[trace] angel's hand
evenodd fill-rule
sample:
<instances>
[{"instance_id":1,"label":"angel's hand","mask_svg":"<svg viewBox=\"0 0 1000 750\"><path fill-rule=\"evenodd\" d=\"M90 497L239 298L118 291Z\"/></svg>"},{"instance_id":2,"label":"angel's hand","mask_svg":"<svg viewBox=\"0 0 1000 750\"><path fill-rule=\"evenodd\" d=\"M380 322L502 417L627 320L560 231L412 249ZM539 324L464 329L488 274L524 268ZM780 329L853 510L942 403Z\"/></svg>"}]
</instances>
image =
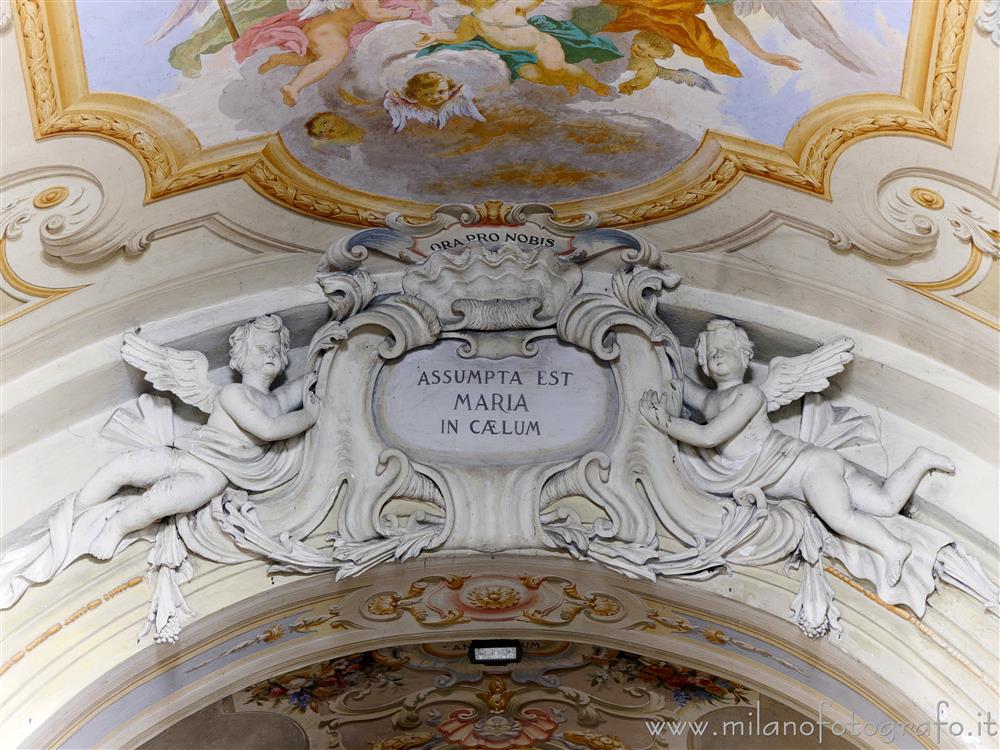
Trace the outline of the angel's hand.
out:
<instances>
[{"instance_id":1,"label":"angel's hand","mask_svg":"<svg viewBox=\"0 0 1000 750\"><path fill-rule=\"evenodd\" d=\"M619 93L626 95L630 95L640 88L637 83L638 76L634 77L621 83L618 88Z\"/></svg>"},{"instance_id":2,"label":"angel's hand","mask_svg":"<svg viewBox=\"0 0 1000 750\"><path fill-rule=\"evenodd\" d=\"M795 57L774 53L765 52L760 58L770 64L777 66L785 67L796 72L801 69L801 61Z\"/></svg>"},{"instance_id":3,"label":"angel's hand","mask_svg":"<svg viewBox=\"0 0 1000 750\"><path fill-rule=\"evenodd\" d=\"M423 47L438 43L441 39L439 34L423 32L414 44L417 47Z\"/></svg>"},{"instance_id":4,"label":"angel's hand","mask_svg":"<svg viewBox=\"0 0 1000 750\"><path fill-rule=\"evenodd\" d=\"M667 411L667 395L658 393L652 390L647 390L640 401L639 406L640 413L653 425L658 429L667 433L670 421L670 416Z\"/></svg>"}]
</instances>

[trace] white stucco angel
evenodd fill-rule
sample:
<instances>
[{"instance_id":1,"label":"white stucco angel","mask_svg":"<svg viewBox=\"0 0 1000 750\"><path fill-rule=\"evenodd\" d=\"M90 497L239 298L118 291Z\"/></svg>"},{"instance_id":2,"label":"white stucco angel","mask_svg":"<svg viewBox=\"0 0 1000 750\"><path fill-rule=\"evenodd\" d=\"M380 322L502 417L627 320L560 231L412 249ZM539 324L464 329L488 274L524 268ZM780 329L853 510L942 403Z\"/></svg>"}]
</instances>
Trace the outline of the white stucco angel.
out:
<instances>
[{"instance_id":1,"label":"white stucco angel","mask_svg":"<svg viewBox=\"0 0 1000 750\"><path fill-rule=\"evenodd\" d=\"M653 425L687 447L685 464L693 481L706 492L727 496L751 488L762 490L770 498L803 500L833 532L877 552L885 559L887 584L897 584L912 550L910 543L891 532L883 520L896 516L914 493L920 481L930 471L954 472L954 465L945 457L921 447L881 483L835 451L777 431L767 415L811 392L822 392L829 384L828 378L839 372L852 360L853 341L842 337L798 358L777 357L771 361L768 378L760 387L744 381L753 353L753 345L744 330L727 320L713 320L697 338L696 353L700 367L717 385L713 391L690 379L671 383L665 393L646 392L640 404L640 411ZM705 416L704 424L680 417L682 399Z\"/></svg>"},{"instance_id":2,"label":"white stucco angel","mask_svg":"<svg viewBox=\"0 0 1000 750\"><path fill-rule=\"evenodd\" d=\"M141 536L152 539L157 521L199 510L231 486L250 491L263 491L284 484L298 472L302 457L298 437L317 421L319 400L296 380L271 391L271 385L288 364L289 332L277 315L264 315L235 329L230 338L230 366L242 375L242 382L220 386L210 383L208 359L198 351L180 351L148 342L135 333L125 334L122 358L141 370L156 388L170 392L209 415L207 424L174 438L172 409L164 398L140 396L138 414L130 409L118 409L101 434L137 448L112 460L96 472L79 491L68 496L25 542L5 549L0 564L0 608L12 606L31 584L47 581L83 554L106 560Z\"/></svg>"}]
</instances>

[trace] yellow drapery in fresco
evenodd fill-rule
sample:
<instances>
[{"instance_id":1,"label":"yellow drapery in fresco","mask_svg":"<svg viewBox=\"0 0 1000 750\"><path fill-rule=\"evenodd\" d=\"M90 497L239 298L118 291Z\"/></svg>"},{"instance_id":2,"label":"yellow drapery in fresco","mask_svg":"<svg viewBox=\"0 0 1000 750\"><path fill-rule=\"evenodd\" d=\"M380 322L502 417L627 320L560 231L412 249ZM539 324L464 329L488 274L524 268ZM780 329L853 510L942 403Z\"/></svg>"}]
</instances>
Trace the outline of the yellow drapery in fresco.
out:
<instances>
[{"instance_id":1,"label":"yellow drapery in fresco","mask_svg":"<svg viewBox=\"0 0 1000 750\"><path fill-rule=\"evenodd\" d=\"M705 10L706 0L605 0L619 9L618 17L602 30L609 32L650 31L661 35L675 44L686 54L702 59L707 69L713 72L741 78L742 73L731 59L724 43L716 37L706 22L698 16Z\"/></svg>"}]
</instances>

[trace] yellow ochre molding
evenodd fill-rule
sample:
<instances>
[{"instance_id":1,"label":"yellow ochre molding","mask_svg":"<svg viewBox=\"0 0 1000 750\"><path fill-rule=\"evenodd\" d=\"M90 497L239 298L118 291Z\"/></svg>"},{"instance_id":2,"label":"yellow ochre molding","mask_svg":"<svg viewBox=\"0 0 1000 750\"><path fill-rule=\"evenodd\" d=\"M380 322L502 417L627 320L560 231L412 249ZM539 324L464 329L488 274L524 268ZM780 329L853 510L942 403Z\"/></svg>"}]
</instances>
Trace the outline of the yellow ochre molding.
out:
<instances>
[{"instance_id":1,"label":"yellow ochre molding","mask_svg":"<svg viewBox=\"0 0 1000 750\"><path fill-rule=\"evenodd\" d=\"M64 186L53 186L38 193L33 199L33 204L35 208L42 209L50 208L58 205L64 201L69 196L70 192L68 188Z\"/></svg>"},{"instance_id":2,"label":"yellow ochre molding","mask_svg":"<svg viewBox=\"0 0 1000 750\"><path fill-rule=\"evenodd\" d=\"M29 298L28 300L18 300L23 303L8 315L0 318L0 327L49 303L85 288L90 285L85 285L63 288L53 288L36 285L25 280L14 271L9 262L6 252L6 238L0 238L0 276L4 283L16 292ZM39 196L44 196L48 191L44 191L35 197L36 207Z\"/></svg>"},{"instance_id":3,"label":"yellow ochre molding","mask_svg":"<svg viewBox=\"0 0 1000 750\"><path fill-rule=\"evenodd\" d=\"M973 279L980 271L986 255L974 243L971 247L970 256L965 266L954 275L943 280L928 282L916 282L897 279L888 279L893 283L916 292L921 295L945 306L997 331L1000 331L1000 321L978 312L970 306L960 302L954 294L940 294L952 290L959 289ZM986 261L992 263L992 258Z\"/></svg>"},{"instance_id":4,"label":"yellow ochre molding","mask_svg":"<svg viewBox=\"0 0 1000 750\"><path fill-rule=\"evenodd\" d=\"M945 203L944 198L937 192L929 188L915 186L910 191L910 195L917 204L925 208L933 210L938 210L944 207Z\"/></svg>"}]
</instances>

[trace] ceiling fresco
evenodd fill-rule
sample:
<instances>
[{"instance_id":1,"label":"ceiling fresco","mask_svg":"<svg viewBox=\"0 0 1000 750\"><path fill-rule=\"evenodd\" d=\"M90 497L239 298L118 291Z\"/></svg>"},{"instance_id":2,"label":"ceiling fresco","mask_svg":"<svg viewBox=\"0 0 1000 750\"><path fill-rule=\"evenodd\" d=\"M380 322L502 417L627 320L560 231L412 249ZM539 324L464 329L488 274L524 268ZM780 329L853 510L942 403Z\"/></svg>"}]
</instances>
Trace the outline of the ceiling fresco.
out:
<instances>
[{"instance_id":1,"label":"ceiling fresco","mask_svg":"<svg viewBox=\"0 0 1000 750\"><path fill-rule=\"evenodd\" d=\"M734 681L699 670L618 650L576 643L525 640L522 662L506 666L473 665L467 660L468 642L440 643L384 648L332 659L257 682L174 725L142 747L146 750L186 747L196 737L200 747L248 747L284 747L449 750L639 750L674 746L725 748L724 730L739 735L749 748L756 740L779 741L770 747L851 747L844 739L826 736L821 746L806 728L810 719ZM785 727L785 733L766 730L768 723Z\"/></svg>"},{"instance_id":2,"label":"ceiling fresco","mask_svg":"<svg viewBox=\"0 0 1000 750\"><path fill-rule=\"evenodd\" d=\"M745 0L176 0L135 3L100 0L58 3L17 0L20 40L38 136L86 132L119 141L143 162L149 200L240 176L271 199L314 216L358 224L380 223L387 211L426 216L429 205L495 199L555 203L566 216L597 208L607 224L633 224L686 212L721 194L746 173L826 196L829 167L847 142L874 134L903 132L949 141L970 18L966 0L939 3Z\"/></svg>"}]
</instances>

